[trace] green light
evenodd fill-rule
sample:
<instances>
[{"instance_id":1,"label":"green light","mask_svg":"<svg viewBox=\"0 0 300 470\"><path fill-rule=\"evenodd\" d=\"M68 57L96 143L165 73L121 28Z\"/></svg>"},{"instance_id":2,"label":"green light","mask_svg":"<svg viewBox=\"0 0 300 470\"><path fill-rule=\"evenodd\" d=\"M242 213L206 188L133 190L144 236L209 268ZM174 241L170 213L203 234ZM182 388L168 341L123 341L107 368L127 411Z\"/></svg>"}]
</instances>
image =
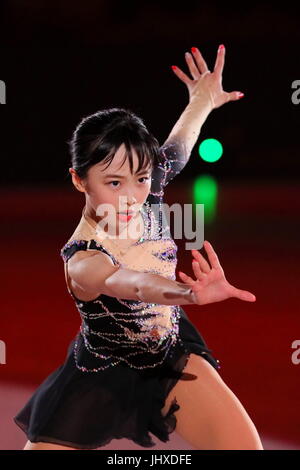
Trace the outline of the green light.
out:
<instances>
[{"instance_id":1,"label":"green light","mask_svg":"<svg viewBox=\"0 0 300 470\"><path fill-rule=\"evenodd\" d=\"M204 161L209 162L214 162L220 159L223 153L223 148L221 143L217 140L213 138L209 138L202 141L199 147L198 151L200 156Z\"/></svg>"},{"instance_id":2,"label":"green light","mask_svg":"<svg viewBox=\"0 0 300 470\"><path fill-rule=\"evenodd\" d=\"M216 205L218 192L218 188L215 179L208 175L202 175L195 180L193 186L193 198L194 204L204 204L204 222L208 223L212 222L215 218L216 212Z\"/></svg>"}]
</instances>

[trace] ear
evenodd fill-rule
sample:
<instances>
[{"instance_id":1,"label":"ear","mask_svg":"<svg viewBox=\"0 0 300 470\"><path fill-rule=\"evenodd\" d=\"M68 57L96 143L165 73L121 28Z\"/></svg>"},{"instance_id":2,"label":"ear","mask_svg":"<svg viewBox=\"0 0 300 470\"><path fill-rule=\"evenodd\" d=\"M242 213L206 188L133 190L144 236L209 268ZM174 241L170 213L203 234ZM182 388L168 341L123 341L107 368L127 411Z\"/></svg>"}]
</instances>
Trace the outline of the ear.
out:
<instances>
[{"instance_id":1,"label":"ear","mask_svg":"<svg viewBox=\"0 0 300 470\"><path fill-rule=\"evenodd\" d=\"M79 176L77 175L76 170L72 169L74 168L69 168L69 173L70 173L72 178L72 182L76 189L81 192L85 192L85 186L83 182Z\"/></svg>"}]
</instances>

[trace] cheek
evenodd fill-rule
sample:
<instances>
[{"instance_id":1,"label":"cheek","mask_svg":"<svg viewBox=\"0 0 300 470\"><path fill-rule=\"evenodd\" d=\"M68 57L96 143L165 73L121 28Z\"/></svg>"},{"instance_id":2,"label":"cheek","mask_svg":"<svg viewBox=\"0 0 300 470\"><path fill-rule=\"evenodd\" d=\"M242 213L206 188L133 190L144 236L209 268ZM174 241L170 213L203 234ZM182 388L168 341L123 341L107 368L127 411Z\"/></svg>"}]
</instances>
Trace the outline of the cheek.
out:
<instances>
[{"instance_id":1,"label":"cheek","mask_svg":"<svg viewBox=\"0 0 300 470\"><path fill-rule=\"evenodd\" d=\"M151 182L152 184L151 178L145 185L144 193L147 194L149 194L151 187Z\"/></svg>"},{"instance_id":2,"label":"cheek","mask_svg":"<svg viewBox=\"0 0 300 470\"><path fill-rule=\"evenodd\" d=\"M101 185L97 184L99 185L94 185L93 189L91 190L89 194L92 205L95 207L101 204L114 204L115 197L110 190L108 186L104 185Z\"/></svg>"}]
</instances>

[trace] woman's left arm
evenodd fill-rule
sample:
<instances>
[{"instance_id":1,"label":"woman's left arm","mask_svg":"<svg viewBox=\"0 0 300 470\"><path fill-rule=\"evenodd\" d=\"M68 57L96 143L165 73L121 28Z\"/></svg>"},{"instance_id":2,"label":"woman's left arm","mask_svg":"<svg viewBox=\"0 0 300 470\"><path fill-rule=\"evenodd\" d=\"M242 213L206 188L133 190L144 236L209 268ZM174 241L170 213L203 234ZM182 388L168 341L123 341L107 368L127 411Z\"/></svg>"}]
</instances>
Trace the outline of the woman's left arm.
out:
<instances>
[{"instance_id":1,"label":"woman's left arm","mask_svg":"<svg viewBox=\"0 0 300 470\"><path fill-rule=\"evenodd\" d=\"M184 82L188 89L189 95L189 102L172 129L167 139L161 149L175 148L182 161L182 166L187 163L193 148L199 136L203 124L212 110L219 107L225 103L237 100L244 96L243 93L237 91L225 92L222 87L222 74L224 65L225 51L224 47L220 46L218 50L213 72L209 71L207 65L198 48L192 48L193 54L186 52L185 57L188 67L193 79L191 79L178 67L172 66L174 72L180 80Z\"/></svg>"}]
</instances>

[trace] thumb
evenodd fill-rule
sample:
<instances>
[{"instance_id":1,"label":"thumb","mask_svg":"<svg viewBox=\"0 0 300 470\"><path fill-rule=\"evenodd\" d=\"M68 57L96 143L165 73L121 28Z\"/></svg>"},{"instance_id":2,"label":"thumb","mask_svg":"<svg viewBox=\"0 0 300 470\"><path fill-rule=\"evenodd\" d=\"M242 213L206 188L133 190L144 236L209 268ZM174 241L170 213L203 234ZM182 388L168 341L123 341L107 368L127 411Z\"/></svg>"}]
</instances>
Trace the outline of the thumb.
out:
<instances>
[{"instance_id":1,"label":"thumb","mask_svg":"<svg viewBox=\"0 0 300 470\"><path fill-rule=\"evenodd\" d=\"M241 300L252 302L256 301L256 297L255 295L248 291L237 289L235 291L235 296L239 298Z\"/></svg>"},{"instance_id":2,"label":"thumb","mask_svg":"<svg viewBox=\"0 0 300 470\"><path fill-rule=\"evenodd\" d=\"M244 93L243 93L239 91L233 91L229 93L229 101L233 101L241 99L243 96L244 98Z\"/></svg>"},{"instance_id":3,"label":"thumb","mask_svg":"<svg viewBox=\"0 0 300 470\"><path fill-rule=\"evenodd\" d=\"M180 277L183 281L186 284L191 286L196 282L193 279L184 273L180 271L178 271L178 273Z\"/></svg>"}]
</instances>

